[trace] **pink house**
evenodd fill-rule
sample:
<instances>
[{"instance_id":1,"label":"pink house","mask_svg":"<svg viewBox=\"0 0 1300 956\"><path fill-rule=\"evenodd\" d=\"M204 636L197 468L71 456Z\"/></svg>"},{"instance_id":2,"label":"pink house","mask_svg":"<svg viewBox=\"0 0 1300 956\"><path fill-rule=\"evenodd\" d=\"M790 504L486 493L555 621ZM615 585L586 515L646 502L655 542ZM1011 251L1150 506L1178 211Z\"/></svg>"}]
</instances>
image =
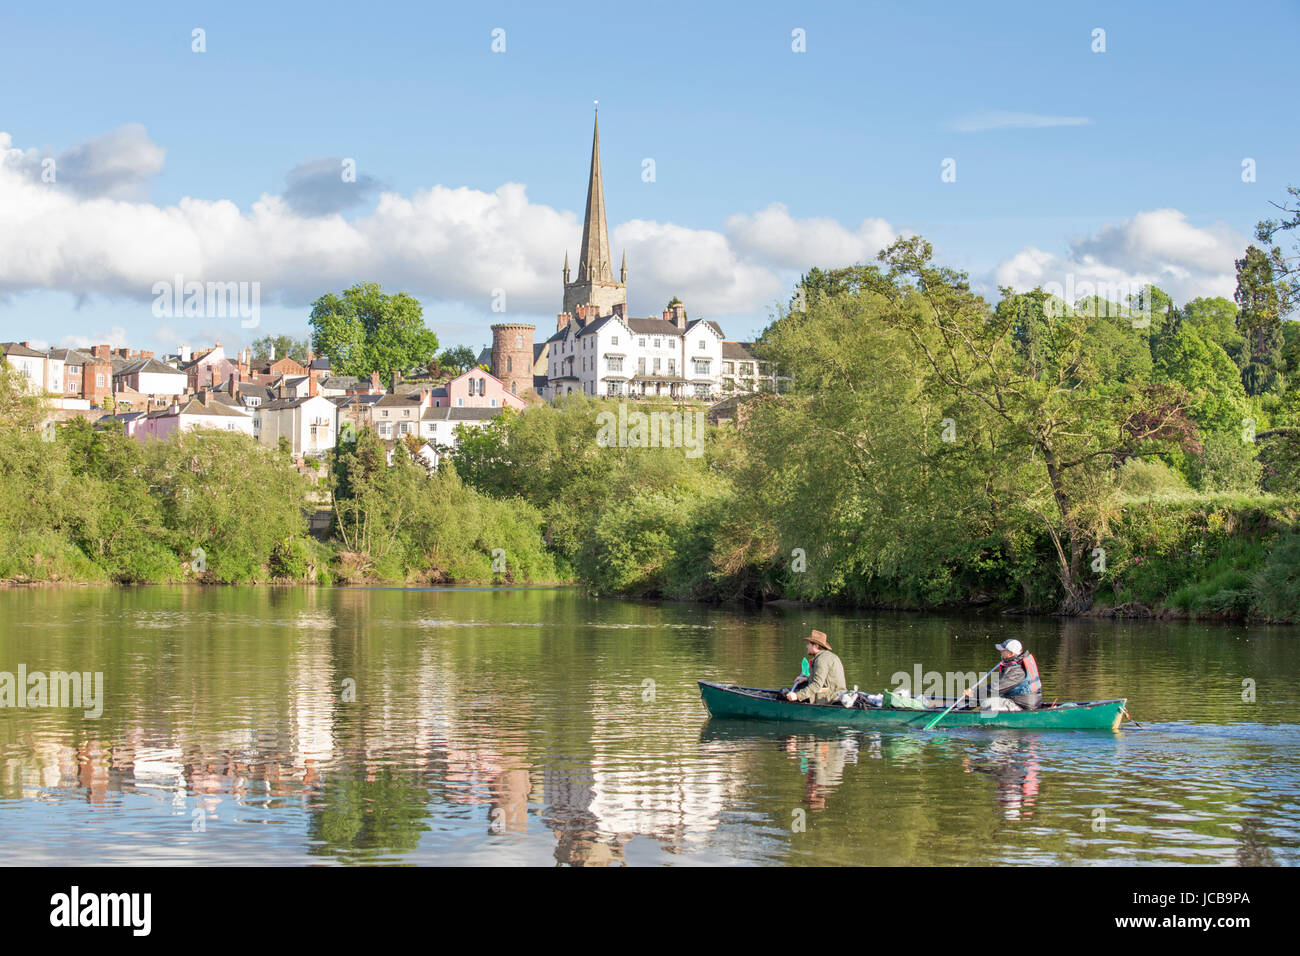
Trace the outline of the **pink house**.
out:
<instances>
[{"instance_id":1,"label":"pink house","mask_svg":"<svg viewBox=\"0 0 1300 956\"><path fill-rule=\"evenodd\" d=\"M446 388L434 390L432 394L434 407L471 408L507 408L522 409L527 406L524 400L506 389L504 383L489 372L479 369L471 369L447 383Z\"/></svg>"}]
</instances>

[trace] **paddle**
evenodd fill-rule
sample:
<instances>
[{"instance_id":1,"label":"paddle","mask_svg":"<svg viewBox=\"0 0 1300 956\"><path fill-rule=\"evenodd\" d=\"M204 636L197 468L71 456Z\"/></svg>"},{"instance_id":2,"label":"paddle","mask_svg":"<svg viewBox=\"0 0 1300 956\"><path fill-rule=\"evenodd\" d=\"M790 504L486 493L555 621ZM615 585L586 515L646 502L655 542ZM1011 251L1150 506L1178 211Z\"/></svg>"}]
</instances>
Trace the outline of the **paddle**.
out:
<instances>
[{"instance_id":1,"label":"paddle","mask_svg":"<svg viewBox=\"0 0 1300 956\"><path fill-rule=\"evenodd\" d=\"M806 657L801 660L801 676L804 678L810 678L810 667ZM794 686L797 686L798 680L797 678ZM793 685L791 689L793 692ZM778 696L784 696L783 694Z\"/></svg>"},{"instance_id":2,"label":"paddle","mask_svg":"<svg viewBox=\"0 0 1300 956\"><path fill-rule=\"evenodd\" d=\"M937 723L960 703L966 698L961 697L923 728L928 731L933 728ZM971 689L977 688L994 673L998 670L1000 665L998 665L985 674Z\"/></svg>"}]
</instances>

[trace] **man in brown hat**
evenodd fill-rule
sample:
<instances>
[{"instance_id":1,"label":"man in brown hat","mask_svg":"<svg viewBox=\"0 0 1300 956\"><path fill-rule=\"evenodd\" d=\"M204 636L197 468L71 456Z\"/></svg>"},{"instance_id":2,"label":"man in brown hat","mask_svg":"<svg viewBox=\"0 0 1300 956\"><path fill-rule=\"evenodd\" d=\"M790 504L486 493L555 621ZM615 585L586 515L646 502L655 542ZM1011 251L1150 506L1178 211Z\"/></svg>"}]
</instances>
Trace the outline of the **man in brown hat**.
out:
<instances>
[{"instance_id":1,"label":"man in brown hat","mask_svg":"<svg viewBox=\"0 0 1300 956\"><path fill-rule=\"evenodd\" d=\"M796 682L796 689L785 694L788 701L811 701L815 703L824 703L836 700L839 694L847 688L843 666L839 657L831 651L826 634L818 630L813 630L805 642L806 654L810 662L810 675L805 684Z\"/></svg>"}]
</instances>

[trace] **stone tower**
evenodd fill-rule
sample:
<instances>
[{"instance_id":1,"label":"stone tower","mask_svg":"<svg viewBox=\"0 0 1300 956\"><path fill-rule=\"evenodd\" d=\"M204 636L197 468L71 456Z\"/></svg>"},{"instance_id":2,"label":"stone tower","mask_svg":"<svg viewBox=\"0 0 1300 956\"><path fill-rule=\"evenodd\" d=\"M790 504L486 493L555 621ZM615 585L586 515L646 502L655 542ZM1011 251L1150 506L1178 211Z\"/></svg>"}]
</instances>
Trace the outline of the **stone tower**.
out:
<instances>
[{"instance_id":1,"label":"stone tower","mask_svg":"<svg viewBox=\"0 0 1300 956\"><path fill-rule=\"evenodd\" d=\"M528 389L533 388L533 342L535 325L512 323L491 325L492 335L491 368L492 374L503 382L507 391L520 396Z\"/></svg>"},{"instance_id":2,"label":"stone tower","mask_svg":"<svg viewBox=\"0 0 1300 956\"><path fill-rule=\"evenodd\" d=\"M626 308L626 281L614 281L610 254L600 158L598 116L595 123L582 242L578 267L574 281L570 282L567 251L563 270L564 286L564 312L587 320L612 313L617 305ZM626 276L626 254L620 276Z\"/></svg>"}]
</instances>

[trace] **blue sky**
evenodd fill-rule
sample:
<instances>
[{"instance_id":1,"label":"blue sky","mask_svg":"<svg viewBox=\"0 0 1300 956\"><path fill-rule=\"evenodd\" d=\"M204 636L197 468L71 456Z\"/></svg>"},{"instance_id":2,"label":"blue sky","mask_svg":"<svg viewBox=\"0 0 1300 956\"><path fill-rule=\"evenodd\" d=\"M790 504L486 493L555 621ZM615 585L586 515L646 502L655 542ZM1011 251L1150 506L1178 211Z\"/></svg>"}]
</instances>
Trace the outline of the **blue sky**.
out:
<instances>
[{"instance_id":1,"label":"blue sky","mask_svg":"<svg viewBox=\"0 0 1300 956\"><path fill-rule=\"evenodd\" d=\"M416 294L444 344L485 344L491 321L529 319L553 329L565 245L576 258L595 100L600 100L603 166L615 261L628 249L632 314L654 314L673 293L741 339L760 331L801 270L867 258L889 236L914 230L935 242L940 259L993 290L1000 281L1026 286L1072 274L1156 279L1180 297L1231 293L1232 259L1290 182L1300 182L1300 134L1284 112L1295 90L1289 55L1300 26L1297 4L996 4L659 4L173 4L10 6L0 12L0 132L12 180L0 206L0 338L74 344L120 334L124 344L163 351L220 337L229 346L266 332L302 333L313 296L369 277ZM187 278L261 281L263 306L257 330L223 319L155 316L150 285L179 271ZM328 207L335 194L313 171L333 169L353 158L360 178L346 207L308 214L279 198L294 178ZM35 191L36 159L60 157L57 203ZM507 290L507 316L491 312L492 291ZM205 30L206 53L191 51L193 28ZM956 160L956 182L941 182L941 163ZM792 51L792 30L806 31L806 53ZM493 29L505 29L505 53L492 52ZM1243 159L1255 159L1256 181L1242 182ZM1105 53L1093 52L1095 28L1105 29ZM654 182L642 180L645 159L654 159ZM377 211L384 193L402 201Z\"/></svg>"}]
</instances>

